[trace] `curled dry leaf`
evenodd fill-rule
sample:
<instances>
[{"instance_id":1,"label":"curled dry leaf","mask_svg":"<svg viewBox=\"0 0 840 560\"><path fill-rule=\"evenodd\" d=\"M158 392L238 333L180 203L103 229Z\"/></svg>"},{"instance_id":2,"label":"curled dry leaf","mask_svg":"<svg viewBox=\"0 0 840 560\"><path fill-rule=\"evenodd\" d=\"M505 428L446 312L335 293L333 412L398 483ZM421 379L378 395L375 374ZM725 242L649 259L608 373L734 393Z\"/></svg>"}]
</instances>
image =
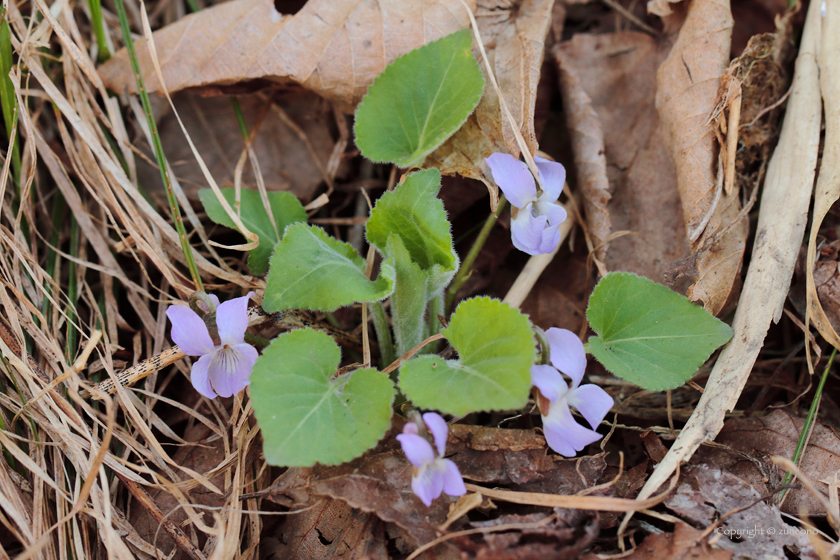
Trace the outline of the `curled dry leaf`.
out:
<instances>
[{"instance_id":1,"label":"curled dry leaf","mask_svg":"<svg viewBox=\"0 0 840 560\"><path fill-rule=\"evenodd\" d=\"M550 26L553 0L521 0L514 2L505 2L498 0L477 0L475 11L479 30L488 58L508 107L532 153L537 149L534 127L534 116L536 97L544 51L544 41ZM486 74L486 68L482 65L487 85L483 95L475 111L460 130L427 158L426 165L437 167L444 174L456 173L482 181L495 193L489 171L483 159L494 152L503 151L518 157L520 152L510 123L503 117L498 97Z\"/></svg>"},{"instance_id":2,"label":"curled dry leaf","mask_svg":"<svg viewBox=\"0 0 840 560\"><path fill-rule=\"evenodd\" d=\"M576 74L564 67L562 55L557 57L560 72L560 86L563 96L567 127L570 133L579 189L583 199L589 231L599 260L603 261L607 248L606 241L612 231L611 222L607 205L611 197L606 162L603 131L597 114L590 99Z\"/></svg>"},{"instance_id":3,"label":"curled dry leaf","mask_svg":"<svg viewBox=\"0 0 840 560\"><path fill-rule=\"evenodd\" d=\"M705 528L722 516L739 509L748 508L728 516L723 523L715 532L724 536L716 541L717 546L731 551L739 557L752 558L785 558L785 547L799 548L800 558L818 558L805 533L800 534L791 526L784 522L777 507L761 501L762 494L744 480L718 467L703 464L687 468L682 475L684 481L664 502L667 507L689 521ZM726 535L738 536L730 540Z\"/></svg>"},{"instance_id":4,"label":"curled dry leaf","mask_svg":"<svg viewBox=\"0 0 840 560\"><path fill-rule=\"evenodd\" d=\"M656 68L665 55L660 44L648 35L632 31L598 35L577 35L571 40L556 46L553 51L563 74L573 77L590 100L602 130L610 132L604 136L604 147L611 197L607 205L610 221L613 230L634 232L612 240L606 255L607 269L631 271L661 283L665 273L673 271L672 263L686 259L689 255L678 192L675 188L676 172L666 150L659 116L654 105ZM595 195L595 200L587 202L587 213L605 197L600 189Z\"/></svg>"},{"instance_id":5,"label":"curled dry leaf","mask_svg":"<svg viewBox=\"0 0 840 560\"><path fill-rule=\"evenodd\" d=\"M817 238L823 222L831 207L840 197L840 71L837 67L836 61L840 55L840 7L833 5L823 4L826 12L821 16L822 24L818 61L820 69L819 77L820 89L824 107L825 123L825 137L819 174L814 188L815 198L812 222L808 245L807 262L813 264L816 260L816 252ZM806 327L810 320L823 337L835 347L840 347L840 335L833 327L821 305L814 284L813 271L810 267L806 269L808 314L805 321Z\"/></svg>"},{"instance_id":6,"label":"curled dry leaf","mask_svg":"<svg viewBox=\"0 0 840 560\"><path fill-rule=\"evenodd\" d=\"M154 38L163 76L170 93L186 88L229 85L252 80L265 80L281 84L297 83L350 110L361 100L368 86L387 64L406 52L468 26L468 17L459 0L406 0L382 5L354 0L312 0L295 15L280 15L271 0L232 0L185 17L155 33ZM137 90L124 48L98 70L106 86L118 92ZM138 57L147 88L151 93L161 90L144 39L136 42ZM474 0L466 3L475 10Z\"/></svg>"},{"instance_id":7,"label":"curled dry leaf","mask_svg":"<svg viewBox=\"0 0 840 560\"><path fill-rule=\"evenodd\" d=\"M689 4L675 44L657 72L656 106L662 120L670 155L675 164L684 217L696 262L695 282L686 293L691 300L703 302L704 308L717 315L728 299L740 270L747 233L747 217L740 217L740 201L737 191L728 195L723 192L723 172L718 159L718 145L710 120L717 98L719 81L729 62L732 19L728 1L698 0ZM675 24L681 16L673 15L668 24Z\"/></svg>"},{"instance_id":8,"label":"curled dry leaf","mask_svg":"<svg viewBox=\"0 0 840 560\"><path fill-rule=\"evenodd\" d=\"M271 0L233 0L185 17L153 34L167 88L171 93L186 88L226 86L246 82L300 85L336 103L343 110L351 113L375 78L395 57L470 25L467 12L461 0L398 0L381 4L347 0L310 0L296 15L280 15ZM508 105L530 149L535 151L534 113L545 39L550 23L553 0L503 2L499 0L468 0L465 5L476 14L486 51ZM502 117L496 92L488 85L475 113L455 136L433 153L426 162L447 174L457 173L481 180L495 191L483 158L498 150L519 155L511 125ZM106 86L118 92L137 90L124 48L98 70ZM136 42L140 64L148 91L161 90L144 39Z\"/></svg>"}]
</instances>

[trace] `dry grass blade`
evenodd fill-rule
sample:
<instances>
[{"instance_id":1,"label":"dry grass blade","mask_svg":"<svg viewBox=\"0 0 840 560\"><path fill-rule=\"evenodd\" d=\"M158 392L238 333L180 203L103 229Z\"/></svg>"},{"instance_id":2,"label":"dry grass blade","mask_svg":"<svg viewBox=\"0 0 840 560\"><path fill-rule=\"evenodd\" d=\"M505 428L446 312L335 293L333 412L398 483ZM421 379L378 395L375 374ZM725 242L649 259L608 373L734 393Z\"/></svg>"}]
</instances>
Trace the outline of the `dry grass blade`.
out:
<instances>
[{"instance_id":1,"label":"dry grass blade","mask_svg":"<svg viewBox=\"0 0 840 560\"><path fill-rule=\"evenodd\" d=\"M257 451L258 435L249 406L239 403L231 409L203 400L176 403L157 393L171 383L183 383L187 368L178 363L166 379L149 381L142 397L119 390L117 398L89 404L76 393L83 381L98 381L103 371L109 375L165 347L166 308L171 300L190 293L175 228L143 196L135 181L134 156L143 150L131 144L119 99L109 97L97 76L72 12L67 5L48 6L39 0L35 5L44 18L38 24L10 1L6 14L17 64L10 76L20 110L18 119L23 160L19 209L11 206L12 189L5 189L0 210L0 300L5 321L0 329L0 422L0 445L5 453L0 469L0 507L4 529L19 542L20 550L5 548L0 557L89 558L107 551L108 558L162 557L184 550L192 559L254 557L258 552L261 517L243 510L259 511L258 499L239 500L243 492L252 493L268 485ZM207 246L198 242L197 266L208 279L248 289L260 285L217 259ZM208 435L199 444L162 412L164 403ZM202 519L194 510L208 494L214 496L219 514ZM219 454L190 464L184 457L194 450L216 448ZM27 239L19 228L22 218L43 225ZM54 200L63 201L65 215L50 216ZM137 516L157 519L151 531L144 530ZM207 239L197 219L190 221L201 239ZM45 254L54 254L54 265L45 266ZM90 356L96 369L84 370ZM159 522L161 538L154 535Z\"/></svg>"},{"instance_id":2,"label":"dry grass blade","mask_svg":"<svg viewBox=\"0 0 840 560\"><path fill-rule=\"evenodd\" d=\"M632 512L651 508L662 502L675 487L679 477L677 472L668 489L658 496L651 498L634 500L630 499L595 496L571 495L572 496L490 489L466 483L467 490L478 492L487 497L506 502L536 506L618 512Z\"/></svg>"}]
</instances>

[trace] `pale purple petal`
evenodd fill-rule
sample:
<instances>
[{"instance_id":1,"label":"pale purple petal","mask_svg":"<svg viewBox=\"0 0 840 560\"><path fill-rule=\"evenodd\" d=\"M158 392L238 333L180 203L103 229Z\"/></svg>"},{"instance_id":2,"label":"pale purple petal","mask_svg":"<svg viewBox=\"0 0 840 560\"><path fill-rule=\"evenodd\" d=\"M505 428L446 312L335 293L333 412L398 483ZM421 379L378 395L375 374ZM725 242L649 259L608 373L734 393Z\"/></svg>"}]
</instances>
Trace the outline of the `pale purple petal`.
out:
<instances>
[{"instance_id":1,"label":"pale purple petal","mask_svg":"<svg viewBox=\"0 0 840 560\"><path fill-rule=\"evenodd\" d=\"M550 361L558 370L571 378L573 388L578 386L584 374L586 366L586 355L584 346L576 334L566 329L550 328L546 333L550 348Z\"/></svg>"},{"instance_id":2,"label":"pale purple petal","mask_svg":"<svg viewBox=\"0 0 840 560\"><path fill-rule=\"evenodd\" d=\"M444 472L434 469L432 465L422 469L416 476L412 478L412 490L428 508L435 499L440 496L443 490L444 482Z\"/></svg>"},{"instance_id":3,"label":"pale purple petal","mask_svg":"<svg viewBox=\"0 0 840 560\"><path fill-rule=\"evenodd\" d=\"M423 414L423 419L432 435L438 452L438 456L442 457L445 453L445 449L448 435L448 426L446 422L439 414L432 412Z\"/></svg>"},{"instance_id":4,"label":"pale purple petal","mask_svg":"<svg viewBox=\"0 0 840 560\"><path fill-rule=\"evenodd\" d=\"M562 376L554 367L548 365L534 364L530 370L532 379L531 384L539 389L540 393L551 402L555 402L565 394L568 389L568 384Z\"/></svg>"},{"instance_id":5,"label":"pale purple petal","mask_svg":"<svg viewBox=\"0 0 840 560\"><path fill-rule=\"evenodd\" d=\"M566 178L566 171L563 165L559 163L550 161L536 155L534 159L540 175L543 191L548 196L547 200L556 201L559 197L563 189Z\"/></svg>"},{"instance_id":6,"label":"pale purple petal","mask_svg":"<svg viewBox=\"0 0 840 560\"><path fill-rule=\"evenodd\" d=\"M189 356L202 356L213 352L215 348L206 325L202 319L190 307L173 305L167 309L166 314L172 324L171 335L172 340Z\"/></svg>"},{"instance_id":7,"label":"pale purple petal","mask_svg":"<svg viewBox=\"0 0 840 560\"><path fill-rule=\"evenodd\" d=\"M400 442L403 451L411 464L416 468L420 468L433 462L436 457L433 449L430 443L426 439L416 434L408 433L404 433L396 436L396 439Z\"/></svg>"},{"instance_id":8,"label":"pale purple petal","mask_svg":"<svg viewBox=\"0 0 840 560\"><path fill-rule=\"evenodd\" d=\"M466 494L466 488L464 484L463 479L456 464L452 461L448 459L442 459L445 469L443 475L443 491L450 496L461 496Z\"/></svg>"},{"instance_id":9,"label":"pale purple petal","mask_svg":"<svg viewBox=\"0 0 840 560\"><path fill-rule=\"evenodd\" d=\"M537 194L535 181L526 164L520 161L509 154L495 153L485 159L486 164L490 167L494 180L514 207L522 208L528 203L536 200Z\"/></svg>"},{"instance_id":10,"label":"pale purple petal","mask_svg":"<svg viewBox=\"0 0 840 560\"><path fill-rule=\"evenodd\" d=\"M590 384L586 384L570 391L567 395L567 401L569 405L576 408L587 421L593 429L596 429L612 407L614 403L613 398L603 389L596 385Z\"/></svg>"},{"instance_id":11,"label":"pale purple petal","mask_svg":"<svg viewBox=\"0 0 840 560\"><path fill-rule=\"evenodd\" d=\"M553 202L547 202L541 199L547 195L543 194L535 204L538 214L546 216L548 219L548 224L553 227L557 227L558 226L567 219L567 212L564 207Z\"/></svg>"},{"instance_id":12,"label":"pale purple petal","mask_svg":"<svg viewBox=\"0 0 840 560\"><path fill-rule=\"evenodd\" d=\"M542 233L540 245L540 253L545 254L552 253L559 243L561 235L559 229L555 226L550 226L545 228Z\"/></svg>"},{"instance_id":13,"label":"pale purple petal","mask_svg":"<svg viewBox=\"0 0 840 560\"><path fill-rule=\"evenodd\" d=\"M217 309L219 307L220 303L219 299L216 295L212 294L208 294L209 297L213 303L215 308Z\"/></svg>"},{"instance_id":14,"label":"pale purple petal","mask_svg":"<svg viewBox=\"0 0 840 560\"><path fill-rule=\"evenodd\" d=\"M244 341L244 334L248 326L248 302L254 292L250 292L245 296L229 300L219 305L216 312L216 322L218 329L218 333L222 343L231 345L240 344Z\"/></svg>"},{"instance_id":15,"label":"pale purple petal","mask_svg":"<svg viewBox=\"0 0 840 560\"><path fill-rule=\"evenodd\" d=\"M548 416L543 416L543 428L548 445L556 452L567 457L573 457L587 445L598 441L602 436L596 432L578 424L573 417L565 399L561 399L558 403L552 403Z\"/></svg>"},{"instance_id":16,"label":"pale purple petal","mask_svg":"<svg viewBox=\"0 0 840 560\"><path fill-rule=\"evenodd\" d=\"M519 212L517 216L511 221L511 236L513 244L519 250L531 255L535 255L540 254L540 248L542 241L542 233L546 226L547 220L546 216L540 216L534 217L529 213L530 208L525 208Z\"/></svg>"},{"instance_id":17,"label":"pale purple petal","mask_svg":"<svg viewBox=\"0 0 840 560\"><path fill-rule=\"evenodd\" d=\"M576 455L576 451L568 441L566 441L564 428L552 426L544 424L543 429L546 441L549 447L557 453L565 457L573 457Z\"/></svg>"},{"instance_id":18,"label":"pale purple petal","mask_svg":"<svg viewBox=\"0 0 840 560\"><path fill-rule=\"evenodd\" d=\"M193 364L190 379L195 389L202 395L211 399L218 396L211 385L209 379L209 373L208 369L213 357L213 353L209 353L204 355Z\"/></svg>"},{"instance_id":19,"label":"pale purple petal","mask_svg":"<svg viewBox=\"0 0 840 560\"><path fill-rule=\"evenodd\" d=\"M226 345L217 350L209 367L209 374L210 382L215 392L221 397L230 397L238 393L250 384L249 377L258 354L255 348L248 344L243 343L230 346Z\"/></svg>"},{"instance_id":20,"label":"pale purple petal","mask_svg":"<svg viewBox=\"0 0 840 560\"><path fill-rule=\"evenodd\" d=\"M413 422L409 422L404 425L403 432L403 434L412 434L416 435L419 433L418 426Z\"/></svg>"}]
</instances>

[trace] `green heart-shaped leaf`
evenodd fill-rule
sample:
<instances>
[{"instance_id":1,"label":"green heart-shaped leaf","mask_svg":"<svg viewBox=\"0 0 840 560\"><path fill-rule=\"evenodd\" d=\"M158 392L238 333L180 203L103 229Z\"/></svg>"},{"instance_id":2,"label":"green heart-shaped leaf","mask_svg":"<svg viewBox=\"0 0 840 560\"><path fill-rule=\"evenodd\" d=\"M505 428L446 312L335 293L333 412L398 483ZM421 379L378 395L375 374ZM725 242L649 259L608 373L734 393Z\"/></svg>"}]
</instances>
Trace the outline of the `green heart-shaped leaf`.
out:
<instances>
[{"instance_id":1,"label":"green heart-shaped leaf","mask_svg":"<svg viewBox=\"0 0 840 560\"><path fill-rule=\"evenodd\" d=\"M328 335L311 329L302 329L285 333L274 339L257 360L251 375L250 395L263 438L263 451L268 463L277 466L311 466L315 464L336 465L353 459L375 445L389 428L395 389L388 375L371 368L361 369L333 378L340 361L340 349Z\"/></svg>"},{"instance_id":2,"label":"green heart-shaped leaf","mask_svg":"<svg viewBox=\"0 0 840 560\"><path fill-rule=\"evenodd\" d=\"M424 158L457 131L477 105L484 88L484 77L471 51L472 34L469 29L464 29L414 50L396 59L376 78L356 111L355 126L356 143L365 157L377 162L393 162L402 167L412 167L422 162Z\"/></svg>"},{"instance_id":3,"label":"green heart-shaped leaf","mask_svg":"<svg viewBox=\"0 0 840 560\"><path fill-rule=\"evenodd\" d=\"M663 391L681 386L696 372L715 350L732 338L732 329L704 309L666 287L631 273L609 273L596 286L590 298L587 315L591 327L599 336L589 338L588 350L612 373L649 391Z\"/></svg>"},{"instance_id":4,"label":"green heart-shaped leaf","mask_svg":"<svg viewBox=\"0 0 840 560\"><path fill-rule=\"evenodd\" d=\"M452 316L449 326L441 332L458 352L460 359L447 361L438 356L422 356L402 363L399 381L401 390L419 407L436 409L458 416L478 411L519 409L526 403L531 383L530 369L534 362L536 353L534 338L529 320L518 310L498 300L484 297L462 301Z\"/></svg>"},{"instance_id":5,"label":"green heart-shaped leaf","mask_svg":"<svg viewBox=\"0 0 840 560\"><path fill-rule=\"evenodd\" d=\"M378 301L390 295L393 289L394 269L390 260L381 263L379 276L375 282L370 280L364 275L365 262L351 245L337 240L318 227L305 224L295 224L288 227L282 241L277 245L272 259L262 307L268 312L297 308L328 311L360 301Z\"/></svg>"}]
</instances>

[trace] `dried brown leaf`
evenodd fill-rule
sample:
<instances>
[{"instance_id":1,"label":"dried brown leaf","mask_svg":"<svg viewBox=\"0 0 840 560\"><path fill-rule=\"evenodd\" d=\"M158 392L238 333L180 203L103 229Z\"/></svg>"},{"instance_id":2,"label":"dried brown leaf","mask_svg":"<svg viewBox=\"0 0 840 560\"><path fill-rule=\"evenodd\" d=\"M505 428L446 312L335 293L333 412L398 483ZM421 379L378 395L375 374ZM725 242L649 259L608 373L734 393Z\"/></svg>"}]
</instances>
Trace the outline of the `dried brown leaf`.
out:
<instances>
[{"instance_id":1,"label":"dried brown leaf","mask_svg":"<svg viewBox=\"0 0 840 560\"><path fill-rule=\"evenodd\" d=\"M356 0L310 0L294 17L277 13L271 0L234 0L183 18L153 34L167 88L171 93L186 88L228 86L242 82L298 84L334 102L348 113L357 105L373 80L392 60L409 51L469 25L467 12L461 0L398 0L378 5ZM550 23L553 0L520 0L514 3L497 0L472 0L465 3L478 16L479 28L492 67L508 106L531 152L535 151L534 113L545 39ZM455 135L428 158L427 165L436 167L446 174L460 174L483 181L495 193L484 158L497 151L520 154L511 124L502 117L496 90L488 86L475 112ZM119 92L136 90L124 48L98 70L108 87ZM145 41L135 42L148 91L160 90Z\"/></svg>"},{"instance_id":2,"label":"dried brown leaf","mask_svg":"<svg viewBox=\"0 0 840 560\"><path fill-rule=\"evenodd\" d=\"M521 491L571 495L594 485L607 465L602 456L594 456L569 459L547 454L547 448L543 437L530 430L512 430L453 424L447 449L452 455L452 459L458 463L464 477L469 480L489 484L505 485Z\"/></svg>"},{"instance_id":3,"label":"dried brown leaf","mask_svg":"<svg viewBox=\"0 0 840 560\"><path fill-rule=\"evenodd\" d=\"M313 508L289 517L281 528L282 538L273 541L264 552L266 558L297 560L326 560L336 558L359 560L388 560L386 546L384 525L375 515L357 510L339 500L320 499Z\"/></svg>"},{"instance_id":4,"label":"dried brown leaf","mask_svg":"<svg viewBox=\"0 0 840 560\"><path fill-rule=\"evenodd\" d=\"M607 206L611 197L605 153L603 130L591 99L587 94L577 76L563 65L563 57L558 55L557 59L560 70L560 85L563 96L567 127L570 133L579 190L582 196L590 235L599 260L603 260L607 249L606 241L612 230L610 217Z\"/></svg>"},{"instance_id":5,"label":"dried brown leaf","mask_svg":"<svg viewBox=\"0 0 840 560\"><path fill-rule=\"evenodd\" d=\"M438 537L436 528L446 520L449 508L457 499L444 496L436 500L428 508L413 494L410 486L412 469L394 436L400 429L401 420L395 420L395 428L372 452L349 463L334 467L317 467L313 469L290 469L275 481L270 490L270 499L289 507L310 505L325 497L344 501L354 508L374 513L382 520L396 525L420 546ZM602 456L586 457L569 460L548 456L544 438L530 430L513 430L451 424L446 456L455 462L466 480L509 486L518 490L559 494L574 494L595 484L606 466Z\"/></svg>"},{"instance_id":6,"label":"dried brown leaf","mask_svg":"<svg viewBox=\"0 0 840 560\"><path fill-rule=\"evenodd\" d=\"M697 0L688 4L678 37L669 54L657 72L656 106L662 121L668 149L677 171L677 182L692 250L697 259L695 281L687 293L690 299L702 302L705 308L716 315L722 310L733 288L740 269L747 236L747 217L739 217L740 201L737 193L726 194L722 192L722 168L718 161L718 144L710 123L710 117L717 101L719 81L729 63L732 20L729 3L712 0ZM669 26L675 24L684 16L675 14L668 21Z\"/></svg>"},{"instance_id":7,"label":"dried brown leaf","mask_svg":"<svg viewBox=\"0 0 840 560\"><path fill-rule=\"evenodd\" d=\"M769 505L761 500L762 495L752 486L738 477L715 466L698 465L687 468L683 475L683 482L664 502L667 507L692 523L705 527L734 510L746 509L728 516L720 527L713 532L724 536L715 541L717 546L731 551L739 557L754 558L785 558L784 547L797 547L801 558L817 558L805 532L799 534L797 529L784 522L777 507ZM727 535L738 536L731 539Z\"/></svg>"},{"instance_id":8,"label":"dried brown leaf","mask_svg":"<svg viewBox=\"0 0 840 560\"><path fill-rule=\"evenodd\" d=\"M776 410L764 417L736 418L728 420L716 441L757 460L761 464L763 473L759 473L754 464L743 464L741 468L759 475L756 480L760 480L768 473L774 474L768 484L778 483L784 475L769 461L769 456L776 455L791 458L805 420L782 410ZM840 468L840 439L835 431L818 421L814 427L807 447L800 463L801 470L824 492L828 491L827 483ZM824 508L804 489L790 490L782 506L782 511L798 515L803 508L812 515L825 515ZM755 479L744 477L753 483Z\"/></svg>"},{"instance_id":9,"label":"dried brown leaf","mask_svg":"<svg viewBox=\"0 0 840 560\"><path fill-rule=\"evenodd\" d=\"M564 73L574 76L590 100L604 134L604 148L612 198L608 201L609 219L614 230L634 232L611 241L606 257L607 269L631 271L661 283L664 274L672 269L672 263L688 257L689 251L686 241L679 194L675 188L676 173L665 147L659 116L654 105L656 68L664 56L661 45L649 35L632 31L598 35L577 35L571 40L556 46L553 53Z\"/></svg>"},{"instance_id":10,"label":"dried brown leaf","mask_svg":"<svg viewBox=\"0 0 840 560\"><path fill-rule=\"evenodd\" d=\"M334 143L328 125L333 118L331 108L321 100L304 92L290 92L263 99L254 95L237 97L245 120L253 134L252 142L268 191L288 190L307 203L311 199L317 186L323 181L322 171L331 154ZM238 122L228 97L203 97L190 92L181 92L172 98L199 152L205 157L210 171L221 187L234 187L235 169L244 145ZM158 117L158 126L164 151L187 196L196 201L198 189L205 186L204 177L173 114L168 110ZM138 164L138 181L159 197L165 206L165 195L158 168L142 160ZM283 120L277 109L284 111L307 137L315 153L310 151L298 135ZM242 180L244 188L256 188L256 182L251 165L245 164Z\"/></svg>"},{"instance_id":11,"label":"dried brown leaf","mask_svg":"<svg viewBox=\"0 0 840 560\"><path fill-rule=\"evenodd\" d=\"M674 527L674 532L654 534L647 536L642 543L627 556L621 556L625 560L687 560L691 559L714 560L730 560L733 556L732 552L708 544L708 542L699 540L702 532L686 524L680 523ZM582 557L582 560L597 560L599 556L592 554Z\"/></svg>"},{"instance_id":12,"label":"dried brown leaf","mask_svg":"<svg viewBox=\"0 0 840 560\"><path fill-rule=\"evenodd\" d=\"M382 5L356 0L316 0L308 2L295 16L283 15L276 11L272 0L232 0L192 14L156 32L154 37L164 79L170 93L192 87L227 85L252 80L299 84L347 108L354 107L366 92L368 86L390 61L413 49L469 25L468 17L459 0L432 0L395 2ZM123 48L98 70L106 86L117 91L137 91L128 63L127 53ZM135 42L147 89L152 92L160 90L145 40Z\"/></svg>"}]
</instances>

